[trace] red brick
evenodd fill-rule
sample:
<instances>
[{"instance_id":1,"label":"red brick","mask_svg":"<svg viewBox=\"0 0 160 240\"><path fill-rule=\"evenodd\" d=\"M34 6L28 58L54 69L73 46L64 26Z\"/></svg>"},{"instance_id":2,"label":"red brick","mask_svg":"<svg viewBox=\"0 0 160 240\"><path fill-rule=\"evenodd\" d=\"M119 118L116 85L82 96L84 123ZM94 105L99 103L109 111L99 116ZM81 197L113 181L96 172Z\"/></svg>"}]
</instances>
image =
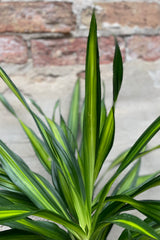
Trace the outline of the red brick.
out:
<instances>
[{"instance_id":1,"label":"red brick","mask_svg":"<svg viewBox=\"0 0 160 240\"><path fill-rule=\"evenodd\" d=\"M103 3L97 3L96 5L98 8L97 14L97 19L99 27L100 28L98 29L103 28L103 24L107 23L108 24L114 24L116 23L122 26L126 26L133 27L137 26L141 28L145 28L147 27L152 28L156 28L160 26L160 4L156 3L138 2L125 2L121 1L123 2ZM85 9L82 13L82 23L88 25L90 21L91 9L87 8L89 9Z\"/></svg>"},{"instance_id":2,"label":"red brick","mask_svg":"<svg viewBox=\"0 0 160 240\"><path fill-rule=\"evenodd\" d=\"M113 61L114 55L115 46L114 42L114 38L112 37L101 37L99 40L99 51L100 59L100 63L103 64L111 63ZM118 38L118 42L120 46L121 51L123 60L125 60L125 44L122 38Z\"/></svg>"},{"instance_id":3,"label":"red brick","mask_svg":"<svg viewBox=\"0 0 160 240\"><path fill-rule=\"evenodd\" d=\"M5 62L9 63L22 64L26 62L27 62L27 46L26 44L21 37L9 36L0 36L0 62Z\"/></svg>"},{"instance_id":4,"label":"red brick","mask_svg":"<svg viewBox=\"0 0 160 240\"><path fill-rule=\"evenodd\" d=\"M41 65L39 66L48 65L71 65L80 63L84 63L83 62L85 56L86 40L85 38L79 38L77 39L62 39L42 40L32 40L31 48L32 50L32 56L34 64L35 65Z\"/></svg>"},{"instance_id":5,"label":"red brick","mask_svg":"<svg viewBox=\"0 0 160 240\"><path fill-rule=\"evenodd\" d=\"M63 39L41 40L32 40L31 48L32 52L32 56L34 65L38 66L51 65L68 65L81 64L85 64L86 48L87 43L87 39L85 38L71 38L69 39ZM114 38L112 37L104 38L104 37L99 39L99 46L100 52L99 50L100 58L100 63L105 64L103 63L108 63L112 62L114 54ZM124 43L122 39L119 39L120 45L122 47L123 59L125 56L125 52Z\"/></svg>"},{"instance_id":6,"label":"red brick","mask_svg":"<svg viewBox=\"0 0 160 240\"><path fill-rule=\"evenodd\" d=\"M0 3L0 32L23 32L27 33L36 32L48 32L65 33L69 33L75 26L75 17L72 12L72 7L71 3L59 2L22 2L17 2Z\"/></svg>"},{"instance_id":7,"label":"red brick","mask_svg":"<svg viewBox=\"0 0 160 240\"><path fill-rule=\"evenodd\" d=\"M134 36L129 38L128 38L127 42L128 52L128 57L133 59L136 58L140 58L147 61L154 61L158 59L160 59L160 36Z\"/></svg>"}]
</instances>

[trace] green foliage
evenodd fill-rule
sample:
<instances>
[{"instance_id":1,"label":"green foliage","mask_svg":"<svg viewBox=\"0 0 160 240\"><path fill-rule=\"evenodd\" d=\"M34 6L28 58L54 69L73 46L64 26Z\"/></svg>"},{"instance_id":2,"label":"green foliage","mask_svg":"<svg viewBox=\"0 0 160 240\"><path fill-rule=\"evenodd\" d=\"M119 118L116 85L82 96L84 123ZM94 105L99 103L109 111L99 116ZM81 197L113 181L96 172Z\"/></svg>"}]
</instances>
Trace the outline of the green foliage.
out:
<instances>
[{"instance_id":1,"label":"green foliage","mask_svg":"<svg viewBox=\"0 0 160 240\"><path fill-rule=\"evenodd\" d=\"M0 94L0 99L3 104L14 117L16 117L28 138L39 161L51 176L52 180L52 184L43 177L38 174L33 172L18 155L8 148L4 142L0 141L0 224L12 228L6 231L0 232L0 240L6 240L29 239L36 240L40 239L45 240L105 240L109 234L114 223L125 229L119 237L119 240L130 239L136 240L141 239L160 239L160 201L148 200L136 200L135 197L141 193L153 187L160 185L160 178L159 171L145 176L139 176L140 169L141 157L160 147L160 144L151 149L145 147L152 138L160 129L160 116L150 125L131 147L118 156L107 169L108 172L117 165L117 169L110 179L106 182L96 195L95 190L100 171L113 145L115 132L115 108L122 82L123 74L123 67L120 49L115 39L115 52L113 64L113 104L107 115L104 97L101 99L101 87L96 18L93 12L87 46L86 65L85 92L85 99L82 108L80 108L80 81L78 80L75 85L70 106L68 119L66 122L60 112L60 123L55 122L56 109L60 106L58 100L54 106L52 119L48 118L37 103L32 99L29 100L39 113L36 114L32 109L22 94L3 70L4 69L0 69L0 76L23 105L32 117L36 124L39 131L39 135L21 120L5 97ZM144 221L127 212L135 209L147 217ZM114 188L111 193L111 188L120 174L123 174L123 178ZM123 171L133 162L135 162L124 175ZM80 133L79 125L81 125L81 140L80 145L78 140ZM40 217L41 220L33 220L30 216Z\"/></svg>"}]
</instances>

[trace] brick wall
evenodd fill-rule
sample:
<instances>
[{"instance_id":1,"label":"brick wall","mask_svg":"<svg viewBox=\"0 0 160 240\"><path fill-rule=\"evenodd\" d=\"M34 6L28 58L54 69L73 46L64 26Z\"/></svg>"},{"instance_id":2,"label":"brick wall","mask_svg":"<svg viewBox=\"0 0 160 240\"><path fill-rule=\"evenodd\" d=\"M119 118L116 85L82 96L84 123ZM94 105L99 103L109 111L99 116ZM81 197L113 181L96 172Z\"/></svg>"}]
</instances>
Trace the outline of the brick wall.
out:
<instances>
[{"instance_id":1,"label":"brick wall","mask_svg":"<svg viewBox=\"0 0 160 240\"><path fill-rule=\"evenodd\" d=\"M84 64L85 58L86 38L88 34L88 30L92 9L95 8L97 17L100 52L100 59L102 64L109 63L113 60L114 43L113 34L118 37L124 60L128 60L138 58L148 61L154 61L160 59L160 0L134 0L123 1L107 0L95 1L91 0L41 1L12 1L0 0L0 62L18 64L27 64L29 60L35 67L40 66L45 66L58 65L62 66L67 65Z\"/></svg>"}]
</instances>

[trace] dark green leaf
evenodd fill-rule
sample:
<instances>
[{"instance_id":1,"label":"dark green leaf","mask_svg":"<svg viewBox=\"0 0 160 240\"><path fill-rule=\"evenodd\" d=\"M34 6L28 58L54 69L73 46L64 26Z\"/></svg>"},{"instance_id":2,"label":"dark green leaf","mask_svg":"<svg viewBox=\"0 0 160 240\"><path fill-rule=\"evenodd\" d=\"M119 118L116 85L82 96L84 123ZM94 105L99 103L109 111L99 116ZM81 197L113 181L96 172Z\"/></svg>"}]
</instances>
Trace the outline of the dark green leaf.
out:
<instances>
[{"instance_id":1,"label":"dark green leaf","mask_svg":"<svg viewBox=\"0 0 160 240\"><path fill-rule=\"evenodd\" d=\"M13 229L15 230L11 230L1 231L0 234L0 239L3 240L23 240L21 239L26 240L44 240L47 238L44 238L39 235L34 234L26 231L19 230Z\"/></svg>"},{"instance_id":2,"label":"dark green leaf","mask_svg":"<svg viewBox=\"0 0 160 240\"><path fill-rule=\"evenodd\" d=\"M115 40L115 51L113 63L113 102L115 103L118 97L119 92L121 87L123 76L123 67L122 58L119 46L117 40Z\"/></svg>"}]
</instances>

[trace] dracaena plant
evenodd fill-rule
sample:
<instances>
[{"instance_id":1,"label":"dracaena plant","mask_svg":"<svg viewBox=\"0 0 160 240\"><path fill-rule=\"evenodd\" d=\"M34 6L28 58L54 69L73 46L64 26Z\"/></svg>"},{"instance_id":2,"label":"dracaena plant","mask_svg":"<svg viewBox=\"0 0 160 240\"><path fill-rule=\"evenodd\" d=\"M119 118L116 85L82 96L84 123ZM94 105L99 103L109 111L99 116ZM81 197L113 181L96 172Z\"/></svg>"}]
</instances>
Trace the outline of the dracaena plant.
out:
<instances>
[{"instance_id":1,"label":"dracaena plant","mask_svg":"<svg viewBox=\"0 0 160 240\"><path fill-rule=\"evenodd\" d=\"M120 49L115 39L115 51L113 63L113 105L107 113L104 97L101 97L101 81L100 76L97 31L95 13L93 13L91 21L87 47L86 60L85 93L84 105L80 111L80 84L79 79L76 83L73 92L69 113L68 121L65 121L60 112L60 120L57 124L55 120L55 110L58 104L55 105L53 119L48 118L34 100L30 99L33 108L4 71L0 68L0 76L34 119L40 134L39 135L22 121L13 108L2 94L0 100L5 106L17 119L28 137L33 148L39 160L52 178L52 183L40 175L32 171L20 157L6 146L4 142L0 141L0 224L11 228L0 233L0 239L3 240L31 239L36 240L50 239L59 240L106 240L114 224L121 226L124 230L120 233L119 240L131 239L138 240L160 239L160 201L148 200L136 200L135 197L145 191L155 186L160 185L160 177L159 172L153 173L146 176L140 176L139 172L141 159L146 154L160 147L159 144L151 149L145 148L148 143L160 128L160 116L148 127L138 139L135 144L118 156L111 164L104 174L116 167L111 178L104 183L102 188L98 188L98 193L95 194L95 189L98 183L99 174L104 162L107 161L108 155L113 145L115 130L115 107L122 82L123 72L123 67ZM135 209L146 217L143 220L131 214L130 210ZM113 185L120 174L124 174L122 180L115 186ZM79 141L78 127L81 125L81 141ZM36 113L32 110L36 107ZM81 113L81 118L79 118L79 113ZM127 172L122 173L127 168ZM131 164L130 168L127 167Z\"/></svg>"}]
</instances>

